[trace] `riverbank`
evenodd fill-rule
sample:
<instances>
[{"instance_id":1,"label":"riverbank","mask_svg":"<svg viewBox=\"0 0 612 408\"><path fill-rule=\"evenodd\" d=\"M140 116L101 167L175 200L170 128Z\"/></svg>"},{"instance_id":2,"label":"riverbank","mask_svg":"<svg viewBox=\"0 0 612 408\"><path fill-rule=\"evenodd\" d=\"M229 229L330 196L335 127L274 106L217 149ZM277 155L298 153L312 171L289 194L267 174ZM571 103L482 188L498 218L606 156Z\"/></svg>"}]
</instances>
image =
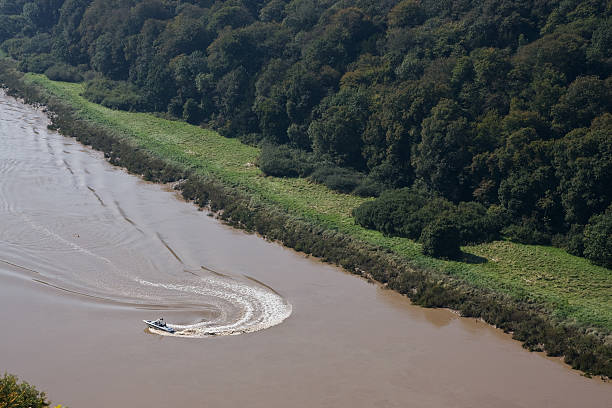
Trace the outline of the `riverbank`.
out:
<instances>
[{"instance_id":1,"label":"riverbank","mask_svg":"<svg viewBox=\"0 0 612 408\"><path fill-rule=\"evenodd\" d=\"M611 346L603 342L612 325L612 314L609 271L553 248L527 246L500 242L463 249L474 257L472 264L434 260L421 255L418 244L405 239L389 238L355 225L349 212L364 199L336 193L302 179L289 180L264 177L253 164L257 159L258 149L240 144L237 140L224 138L213 132L179 122L164 120L152 115L113 111L91 103L80 97L80 85L53 82L41 76L27 75L25 84L5 66L2 75L4 82L30 102L45 103L55 112L54 123L64 133L105 152L110 161L154 181L172 181L187 179L182 185L183 195L199 204L222 210L224 219L233 225L257 232L270 239L282 241L285 245L340 265L352 272L368 276L410 297L417 304L436 307L452 307L467 316L481 317L488 322L511 332L530 349L546 349L551 355L565 355L568 363L587 372L611 375Z\"/></svg>"}]
</instances>

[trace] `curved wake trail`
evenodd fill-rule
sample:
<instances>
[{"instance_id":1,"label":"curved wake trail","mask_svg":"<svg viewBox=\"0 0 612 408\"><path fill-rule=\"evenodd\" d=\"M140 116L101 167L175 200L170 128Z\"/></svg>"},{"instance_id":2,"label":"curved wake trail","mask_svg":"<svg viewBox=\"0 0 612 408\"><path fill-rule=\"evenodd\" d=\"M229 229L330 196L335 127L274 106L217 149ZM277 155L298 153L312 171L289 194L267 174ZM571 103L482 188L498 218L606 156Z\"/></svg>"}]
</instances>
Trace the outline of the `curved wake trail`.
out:
<instances>
[{"instance_id":1,"label":"curved wake trail","mask_svg":"<svg viewBox=\"0 0 612 408\"><path fill-rule=\"evenodd\" d=\"M265 329L279 324L291 315L292 309L291 305L280 296L271 291L231 282L227 282L215 277L203 278L203 286L154 283L139 279L140 284L163 289L212 297L228 302L239 309L238 317L234 320L227 321L227 315L223 314L220 318L208 321L184 325L172 324L167 325L176 330L174 334L152 329L155 333L171 336L192 337L202 337L222 335L233 335L252 332Z\"/></svg>"}]
</instances>

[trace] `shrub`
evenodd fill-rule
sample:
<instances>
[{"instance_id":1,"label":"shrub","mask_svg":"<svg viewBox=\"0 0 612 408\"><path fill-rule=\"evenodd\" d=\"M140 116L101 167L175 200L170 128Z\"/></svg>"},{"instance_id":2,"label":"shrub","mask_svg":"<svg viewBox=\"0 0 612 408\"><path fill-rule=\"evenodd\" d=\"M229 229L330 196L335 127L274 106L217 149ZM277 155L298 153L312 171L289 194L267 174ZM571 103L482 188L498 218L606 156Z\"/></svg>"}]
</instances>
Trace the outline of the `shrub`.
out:
<instances>
[{"instance_id":1,"label":"shrub","mask_svg":"<svg viewBox=\"0 0 612 408\"><path fill-rule=\"evenodd\" d=\"M584 231L584 256L594 264L603 266L612 269L612 206L609 206L605 213L591 217Z\"/></svg>"},{"instance_id":2,"label":"shrub","mask_svg":"<svg viewBox=\"0 0 612 408\"><path fill-rule=\"evenodd\" d=\"M62 63L58 63L53 65L46 69L44 73L49 79L57 81L70 82L81 82L83 79L82 75L79 72L75 67Z\"/></svg>"},{"instance_id":3,"label":"shrub","mask_svg":"<svg viewBox=\"0 0 612 408\"><path fill-rule=\"evenodd\" d=\"M283 145L278 145L267 142L262 145L261 153L256 163L265 175L280 177L310 177L312 181L322 184L333 190L344 193L353 193L365 197L378 196L383 189L383 185L372 179L366 178L362 172L340 167L313 153Z\"/></svg>"},{"instance_id":4,"label":"shrub","mask_svg":"<svg viewBox=\"0 0 612 408\"><path fill-rule=\"evenodd\" d=\"M377 200L364 203L353 211L356 222L364 227L376 229L387 235L407 237L413 239L419 239L424 228L435 220L441 217L454 225L459 232L461 245L492 241L499 238L500 231L508 222L509 216L506 210L498 206L491 206L488 210L481 204L474 202L463 202L458 205L454 204L442 197L436 195L421 187L415 186L408 188L384 191Z\"/></svg>"},{"instance_id":5,"label":"shrub","mask_svg":"<svg viewBox=\"0 0 612 408\"><path fill-rule=\"evenodd\" d=\"M20 383L16 376L5 373L3 377L0 377L0 407L15 408L42 408L47 407L51 404L47 400L44 392L40 392L33 386L24 381Z\"/></svg>"},{"instance_id":6,"label":"shrub","mask_svg":"<svg viewBox=\"0 0 612 408\"><path fill-rule=\"evenodd\" d=\"M43 73L52 66L57 64L58 60L53 55L46 53L42 54L36 55L30 55L26 57L20 61L18 66L21 71L30 72L41 74Z\"/></svg>"},{"instance_id":7,"label":"shrub","mask_svg":"<svg viewBox=\"0 0 612 408\"><path fill-rule=\"evenodd\" d=\"M202 119L202 112L197 102L193 98L189 98L183 106L182 116L185 121L191 124L195 124L196 125L200 123Z\"/></svg>"},{"instance_id":8,"label":"shrub","mask_svg":"<svg viewBox=\"0 0 612 408\"><path fill-rule=\"evenodd\" d=\"M551 241L551 236L539 230L535 220L524 218L520 224L513 224L503 229L502 234L510 240L515 242L532 245L548 245Z\"/></svg>"},{"instance_id":9,"label":"shrub","mask_svg":"<svg viewBox=\"0 0 612 408\"><path fill-rule=\"evenodd\" d=\"M435 219L444 211L450 211L454 209L453 204L444 198L438 197L423 189L415 187L391 190L383 192L377 200L364 203L353 211L353 215L357 223L367 228L373 228L391 236L401 236L413 239L418 239L424 227Z\"/></svg>"},{"instance_id":10,"label":"shrub","mask_svg":"<svg viewBox=\"0 0 612 408\"><path fill-rule=\"evenodd\" d=\"M461 255L460 245L461 239L461 235L459 230L453 221L446 217L440 217L426 226L423 230L420 239L423 246L422 252L426 255L439 258L458 259Z\"/></svg>"},{"instance_id":11,"label":"shrub","mask_svg":"<svg viewBox=\"0 0 612 408\"><path fill-rule=\"evenodd\" d=\"M141 111L146 110L147 106L146 99L135 85L121 81L114 81L100 78L96 78L87 82L84 89L83 96L87 99L95 103L101 104L112 109L120 110Z\"/></svg>"},{"instance_id":12,"label":"shrub","mask_svg":"<svg viewBox=\"0 0 612 408\"><path fill-rule=\"evenodd\" d=\"M575 224L571 226L571 227L565 238L565 243L564 248L571 254L582 257L584 254L584 225Z\"/></svg>"},{"instance_id":13,"label":"shrub","mask_svg":"<svg viewBox=\"0 0 612 408\"><path fill-rule=\"evenodd\" d=\"M482 204L474 202L461 202L455 209L447 213L447 217L454 222L460 232L461 240L462 245L489 242L499 238L500 231L506 223L507 218L509 217L503 208L494 206L487 210Z\"/></svg>"},{"instance_id":14,"label":"shrub","mask_svg":"<svg viewBox=\"0 0 612 408\"><path fill-rule=\"evenodd\" d=\"M353 191L353 194L363 197L379 197L381 193L385 190L385 186L381 183L369 177L365 177L360 183Z\"/></svg>"},{"instance_id":15,"label":"shrub","mask_svg":"<svg viewBox=\"0 0 612 408\"><path fill-rule=\"evenodd\" d=\"M330 189L344 193L351 193L363 180L365 176L361 173L329 164L323 164L315 169L311 176L311 179L326 186Z\"/></svg>"},{"instance_id":16,"label":"shrub","mask_svg":"<svg viewBox=\"0 0 612 408\"><path fill-rule=\"evenodd\" d=\"M291 150L286 146L281 145L279 146L266 143L262 147L260 155L258 159L257 164L264 174L277 177L298 177L300 174L298 163L297 163Z\"/></svg>"}]
</instances>

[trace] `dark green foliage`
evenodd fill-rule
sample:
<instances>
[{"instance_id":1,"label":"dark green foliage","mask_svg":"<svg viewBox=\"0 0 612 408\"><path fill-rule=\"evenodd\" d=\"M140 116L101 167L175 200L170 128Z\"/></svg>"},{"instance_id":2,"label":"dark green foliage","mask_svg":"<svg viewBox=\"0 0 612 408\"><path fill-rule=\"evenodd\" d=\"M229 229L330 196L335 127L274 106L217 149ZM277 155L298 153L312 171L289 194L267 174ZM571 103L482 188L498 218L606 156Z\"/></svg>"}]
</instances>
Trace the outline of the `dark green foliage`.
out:
<instances>
[{"instance_id":1,"label":"dark green foliage","mask_svg":"<svg viewBox=\"0 0 612 408\"><path fill-rule=\"evenodd\" d=\"M19 66L19 70L26 72L43 73L52 66L59 63L58 59L52 55L47 53L41 54L35 54L25 57L20 61Z\"/></svg>"},{"instance_id":2,"label":"dark green foliage","mask_svg":"<svg viewBox=\"0 0 612 408\"><path fill-rule=\"evenodd\" d=\"M458 200L467 196L467 190L463 185L463 170L469 163L470 157L467 149L469 145L470 133L468 122L461 109L457 103L443 98L432 110L430 116L422 122L421 141L416 147L416 153L413 159L416 174L425 180L430 187L453 200Z\"/></svg>"},{"instance_id":3,"label":"dark green foliage","mask_svg":"<svg viewBox=\"0 0 612 408\"><path fill-rule=\"evenodd\" d=\"M83 77L77 68L63 63L58 63L60 64L55 64L46 69L44 73L48 78L53 80L67 82L79 82L83 81Z\"/></svg>"},{"instance_id":4,"label":"dark green foliage","mask_svg":"<svg viewBox=\"0 0 612 408\"><path fill-rule=\"evenodd\" d=\"M202 119L202 112L196 101L190 98L189 98L183 106L182 118L187 122L193 124L199 124Z\"/></svg>"},{"instance_id":5,"label":"dark green foliage","mask_svg":"<svg viewBox=\"0 0 612 408\"><path fill-rule=\"evenodd\" d=\"M323 101L318 118L311 123L308 129L308 134L312 142L314 150L320 154L329 155L337 164L361 169L365 164L361 155L362 144L361 135L364 131L368 112L367 96L362 91L349 88L340 92L333 97Z\"/></svg>"},{"instance_id":6,"label":"dark green foliage","mask_svg":"<svg viewBox=\"0 0 612 408\"><path fill-rule=\"evenodd\" d=\"M558 189L565 214L565 219L572 224L576 223L582 225L586 224L592 215L602 213L610 205L612 198L612 189L610 189L610 182L612 175L612 115L607 113L593 120L589 129L576 129L555 143L553 147L553 161L559 181Z\"/></svg>"},{"instance_id":7,"label":"dark green foliage","mask_svg":"<svg viewBox=\"0 0 612 408\"><path fill-rule=\"evenodd\" d=\"M462 202L453 209L444 213L441 216L451 221L457 228L459 232L461 245L482 243L483 242L489 242L499 238L501 229L508 223L508 216L502 208L491 206L488 211L482 204L474 202Z\"/></svg>"},{"instance_id":8,"label":"dark green foliage","mask_svg":"<svg viewBox=\"0 0 612 408\"><path fill-rule=\"evenodd\" d=\"M291 149L286 146L279 146L267 143L263 145L257 164L259 167L266 175L278 177L297 177L303 174L300 167L301 164L295 156L295 154Z\"/></svg>"},{"instance_id":9,"label":"dark green foliage","mask_svg":"<svg viewBox=\"0 0 612 408\"><path fill-rule=\"evenodd\" d=\"M413 187L386 191L375 201L367 202L355 209L353 213L356 222L365 227L379 230L385 234L401 236L416 239L423 238L422 231L429 225L438 219L443 219L447 222L452 223L458 232L458 245L486 242L499 238L501 229L509 223L510 219L509 215L504 209L497 206L492 206L487 210L483 205L473 202L463 202L457 205L423 188Z\"/></svg>"},{"instance_id":10,"label":"dark green foliage","mask_svg":"<svg viewBox=\"0 0 612 408\"><path fill-rule=\"evenodd\" d=\"M612 207L609 207L605 213L592 217L589 221L584 230L584 253L585 257L595 264L603 266L612 269Z\"/></svg>"},{"instance_id":11,"label":"dark green foliage","mask_svg":"<svg viewBox=\"0 0 612 408\"><path fill-rule=\"evenodd\" d=\"M3 49L5 49L11 57L16 59L21 60L30 56L38 55L48 53L51 51L52 39L48 33L41 33L28 37L17 37L9 39L2 44Z\"/></svg>"},{"instance_id":12,"label":"dark green foliage","mask_svg":"<svg viewBox=\"0 0 612 408\"><path fill-rule=\"evenodd\" d=\"M402 27L406 28L418 25L425 21L426 17L425 12L417 0L402 0L389 12L388 19L389 25L392 27Z\"/></svg>"},{"instance_id":13,"label":"dark green foliage","mask_svg":"<svg viewBox=\"0 0 612 408\"><path fill-rule=\"evenodd\" d=\"M520 224L513 224L503 229L502 234L510 240L515 242L536 245L547 245L551 243L551 235L543 232L538 229L536 220L527 218L524 218Z\"/></svg>"},{"instance_id":14,"label":"dark green foliage","mask_svg":"<svg viewBox=\"0 0 612 408\"><path fill-rule=\"evenodd\" d=\"M93 102L101 104L112 109L117 109L133 111L138 111L145 110L147 106L144 96L140 94L139 89L130 83L110 80L101 78L97 78L86 82L83 96Z\"/></svg>"},{"instance_id":15,"label":"dark green foliage","mask_svg":"<svg viewBox=\"0 0 612 408\"><path fill-rule=\"evenodd\" d=\"M385 185L377 181L371 177L367 177L362 179L352 192L354 194L363 197L378 197L383 191L387 189Z\"/></svg>"},{"instance_id":16,"label":"dark green foliage","mask_svg":"<svg viewBox=\"0 0 612 408\"><path fill-rule=\"evenodd\" d=\"M333 190L344 193L351 193L366 197L377 196L388 187L370 177L366 177L363 173L340 167L324 159L320 159L318 155L284 145L276 145L269 143L264 143L256 165L267 175L279 177L307 177L316 182L324 185Z\"/></svg>"},{"instance_id":17,"label":"dark green foliage","mask_svg":"<svg viewBox=\"0 0 612 408\"><path fill-rule=\"evenodd\" d=\"M425 227L421 233L420 240L423 246L423 254L438 258L456 259L460 257L461 253L460 247L461 239L461 233L451 218L443 216L436 219Z\"/></svg>"},{"instance_id":18,"label":"dark green foliage","mask_svg":"<svg viewBox=\"0 0 612 408\"><path fill-rule=\"evenodd\" d=\"M574 128L589 127L593 119L609 111L612 106L612 81L603 81L595 76L586 76L580 77L570 84L566 92L560 99L558 103L552 107L553 125L557 127L559 131L566 132Z\"/></svg>"},{"instance_id":19,"label":"dark green foliage","mask_svg":"<svg viewBox=\"0 0 612 408\"><path fill-rule=\"evenodd\" d=\"M316 168L310 176L312 180L325 185L330 189L345 193L349 193L356 189L362 182L364 178L363 174L333 165L321 165Z\"/></svg>"},{"instance_id":20,"label":"dark green foliage","mask_svg":"<svg viewBox=\"0 0 612 408\"><path fill-rule=\"evenodd\" d=\"M445 211L452 211L454 207L449 201L423 189L414 187L383 192L377 200L364 203L353 211L356 222L365 227L379 230L387 235L396 236L402 236L414 239L420 238L423 229Z\"/></svg>"},{"instance_id":21,"label":"dark green foliage","mask_svg":"<svg viewBox=\"0 0 612 408\"><path fill-rule=\"evenodd\" d=\"M563 247L571 254L578 256L583 256L584 250L584 226L576 224L574 224L566 235Z\"/></svg>"},{"instance_id":22,"label":"dark green foliage","mask_svg":"<svg viewBox=\"0 0 612 408\"><path fill-rule=\"evenodd\" d=\"M0 377L0 406L10 408L40 408L49 407L50 403L47 401L45 393L39 391L33 386L24 381L20 382L16 376L5 373L4 376Z\"/></svg>"}]
</instances>

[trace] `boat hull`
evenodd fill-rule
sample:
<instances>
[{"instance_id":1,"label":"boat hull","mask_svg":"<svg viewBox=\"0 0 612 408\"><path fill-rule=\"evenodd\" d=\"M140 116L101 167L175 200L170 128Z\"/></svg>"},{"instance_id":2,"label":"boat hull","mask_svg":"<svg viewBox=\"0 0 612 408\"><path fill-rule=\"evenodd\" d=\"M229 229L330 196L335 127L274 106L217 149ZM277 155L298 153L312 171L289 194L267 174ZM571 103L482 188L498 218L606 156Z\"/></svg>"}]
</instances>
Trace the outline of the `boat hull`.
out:
<instances>
[{"instance_id":1,"label":"boat hull","mask_svg":"<svg viewBox=\"0 0 612 408\"><path fill-rule=\"evenodd\" d=\"M151 328L152 328L166 332L170 333L174 333L176 331L175 330L169 327L165 326L161 326L157 324L153 321L145 320L142 321L149 326Z\"/></svg>"}]
</instances>

